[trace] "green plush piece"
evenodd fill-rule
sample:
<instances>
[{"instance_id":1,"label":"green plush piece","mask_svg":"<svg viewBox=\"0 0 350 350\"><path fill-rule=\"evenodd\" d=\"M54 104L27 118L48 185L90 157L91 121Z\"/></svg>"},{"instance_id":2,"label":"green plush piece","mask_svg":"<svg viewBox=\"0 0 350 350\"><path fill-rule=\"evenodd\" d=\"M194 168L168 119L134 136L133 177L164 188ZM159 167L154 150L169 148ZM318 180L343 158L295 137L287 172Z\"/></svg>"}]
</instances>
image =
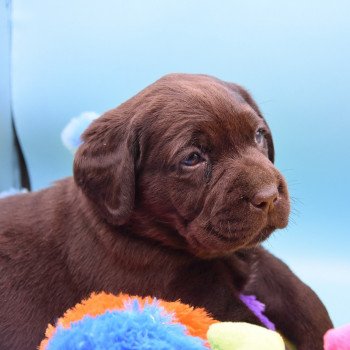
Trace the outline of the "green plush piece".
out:
<instances>
[{"instance_id":1,"label":"green plush piece","mask_svg":"<svg viewBox=\"0 0 350 350\"><path fill-rule=\"evenodd\" d=\"M281 336L276 332L256 325L240 322L222 322L211 325L207 333L207 337L212 350L285 350L285 345Z\"/></svg>"}]
</instances>

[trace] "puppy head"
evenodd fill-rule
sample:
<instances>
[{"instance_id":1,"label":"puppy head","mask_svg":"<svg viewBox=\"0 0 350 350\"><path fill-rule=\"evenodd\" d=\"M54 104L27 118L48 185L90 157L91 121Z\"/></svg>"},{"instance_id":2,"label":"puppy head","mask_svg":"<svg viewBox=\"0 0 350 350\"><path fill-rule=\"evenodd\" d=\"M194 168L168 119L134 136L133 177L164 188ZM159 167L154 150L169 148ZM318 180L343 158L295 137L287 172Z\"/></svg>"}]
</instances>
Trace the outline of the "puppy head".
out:
<instances>
[{"instance_id":1,"label":"puppy head","mask_svg":"<svg viewBox=\"0 0 350 350\"><path fill-rule=\"evenodd\" d=\"M287 226L289 211L289 198L285 180L273 165L274 153L271 133L256 104L245 90L237 85L224 82L209 76L176 74L165 76L119 107L105 114L93 123L83 135L83 144L76 155L74 167L75 180L87 196L99 209L101 214L113 225L133 224L139 234L145 234L167 245L175 245L179 242L192 253L202 257L223 255L241 248L254 246L269 236L273 230Z\"/></svg>"}]
</instances>

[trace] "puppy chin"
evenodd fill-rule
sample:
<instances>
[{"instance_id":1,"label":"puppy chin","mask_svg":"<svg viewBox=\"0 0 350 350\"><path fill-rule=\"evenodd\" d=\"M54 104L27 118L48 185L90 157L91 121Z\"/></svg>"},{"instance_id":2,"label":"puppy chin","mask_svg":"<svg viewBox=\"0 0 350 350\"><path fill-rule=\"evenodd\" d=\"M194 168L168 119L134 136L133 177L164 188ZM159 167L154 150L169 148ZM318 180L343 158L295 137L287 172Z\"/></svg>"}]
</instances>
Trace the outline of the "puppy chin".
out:
<instances>
[{"instance_id":1,"label":"puppy chin","mask_svg":"<svg viewBox=\"0 0 350 350\"><path fill-rule=\"evenodd\" d=\"M254 240L259 240L260 232L256 233L253 233L248 230L243 230L232 232L229 234L217 230L204 228L196 223L192 222L184 231L180 232L185 238L188 244L187 248L189 252L198 257L203 259L207 259L226 256L231 254L238 250L252 246L251 242ZM258 243L254 243L255 246Z\"/></svg>"},{"instance_id":2,"label":"puppy chin","mask_svg":"<svg viewBox=\"0 0 350 350\"><path fill-rule=\"evenodd\" d=\"M254 248L270 237L273 232L277 229L284 228L288 223L288 215L286 215L284 220L279 219L278 222L270 222L253 227L227 232L223 230L218 230L211 226L200 224L195 220L179 230L180 234L184 237L187 243L187 248L189 252L198 257L206 259L225 256L229 255L241 249Z\"/></svg>"}]
</instances>

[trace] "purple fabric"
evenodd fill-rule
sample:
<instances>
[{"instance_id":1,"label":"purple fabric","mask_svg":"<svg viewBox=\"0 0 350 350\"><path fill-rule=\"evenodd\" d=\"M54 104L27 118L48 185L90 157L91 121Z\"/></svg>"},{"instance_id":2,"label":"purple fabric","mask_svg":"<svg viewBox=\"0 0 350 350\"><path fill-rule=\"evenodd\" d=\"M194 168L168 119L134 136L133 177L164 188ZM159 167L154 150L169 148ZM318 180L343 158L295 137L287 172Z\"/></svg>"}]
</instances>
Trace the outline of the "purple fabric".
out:
<instances>
[{"instance_id":1,"label":"purple fabric","mask_svg":"<svg viewBox=\"0 0 350 350\"><path fill-rule=\"evenodd\" d=\"M240 299L259 319L268 329L276 331L275 326L263 313L265 310L265 304L264 304L257 300L257 298L253 295L248 295L240 294Z\"/></svg>"}]
</instances>

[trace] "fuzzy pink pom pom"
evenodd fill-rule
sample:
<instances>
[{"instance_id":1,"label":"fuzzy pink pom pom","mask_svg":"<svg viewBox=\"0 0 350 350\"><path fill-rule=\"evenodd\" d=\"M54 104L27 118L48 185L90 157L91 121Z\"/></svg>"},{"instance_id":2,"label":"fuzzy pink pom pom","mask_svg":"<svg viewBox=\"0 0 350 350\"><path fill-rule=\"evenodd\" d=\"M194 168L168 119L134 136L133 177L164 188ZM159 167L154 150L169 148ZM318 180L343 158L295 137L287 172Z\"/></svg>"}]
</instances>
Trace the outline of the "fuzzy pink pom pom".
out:
<instances>
[{"instance_id":1,"label":"fuzzy pink pom pom","mask_svg":"<svg viewBox=\"0 0 350 350\"><path fill-rule=\"evenodd\" d=\"M324 349L327 350L350 350L350 324L344 326L333 329L327 331L324 337Z\"/></svg>"}]
</instances>

